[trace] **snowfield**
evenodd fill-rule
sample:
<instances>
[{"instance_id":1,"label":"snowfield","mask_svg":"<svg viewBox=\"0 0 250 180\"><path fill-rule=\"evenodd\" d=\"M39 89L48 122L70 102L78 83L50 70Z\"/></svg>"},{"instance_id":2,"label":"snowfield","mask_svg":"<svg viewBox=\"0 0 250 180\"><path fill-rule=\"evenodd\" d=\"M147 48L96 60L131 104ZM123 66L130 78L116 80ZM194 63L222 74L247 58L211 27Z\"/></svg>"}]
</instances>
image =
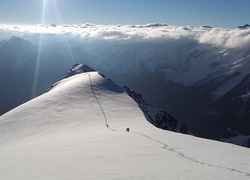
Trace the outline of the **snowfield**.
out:
<instances>
[{"instance_id":1,"label":"snowfield","mask_svg":"<svg viewBox=\"0 0 250 180\"><path fill-rule=\"evenodd\" d=\"M58 179L147 179L176 179L180 180L197 179L223 179L250 179L250 153L249 149L230 144L223 143L157 129L147 121L136 103L125 93L123 88L111 81L102 77L96 72L89 72L76 75L62 80L48 92L14 109L0 117L0 177L5 180L16 179L32 180L37 179L45 180ZM126 132L127 127L130 131Z\"/></svg>"}]
</instances>

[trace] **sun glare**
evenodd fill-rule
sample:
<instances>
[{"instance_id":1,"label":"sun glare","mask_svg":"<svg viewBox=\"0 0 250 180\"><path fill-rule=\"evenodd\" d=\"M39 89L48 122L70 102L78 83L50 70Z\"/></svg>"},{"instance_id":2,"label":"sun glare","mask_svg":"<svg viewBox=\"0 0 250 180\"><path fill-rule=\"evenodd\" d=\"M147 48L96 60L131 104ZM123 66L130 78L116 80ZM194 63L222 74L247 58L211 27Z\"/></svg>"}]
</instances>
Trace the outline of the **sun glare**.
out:
<instances>
[{"instance_id":1,"label":"sun glare","mask_svg":"<svg viewBox=\"0 0 250 180\"><path fill-rule=\"evenodd\" d=\"M42 53L43 37L43 33L40 33L38 48L38 52L37 55L35 71L33 83L31 98L34 98L36 96L37 92L37 88L39 75L40 69L40 64ZM46 5L47 0L43 0L42 15L41 24L44 24L45 19L45 15Z\"/></svg>"},{"instance_id":2,"label":"sun glare","mask_svg":"<svg viewBox=\"0 0 250 180\"><path fill-rule=\"evenodd\" d=\"M38 50L36 61L35 71L33 83L32 92L31 96L32 98L36 96L37 94L37 90L40 68L41 61L42 57L42 47L44 43L43 42L44 37L44 33L49 33L45 30L40 30L39 33L40 33L39 37ZM67 47L69 56L72 63L73 64L75 64L76 63L75 58L73 54L72 49L70 45L69 40L67 37L68 36L63 36L65 43ZM49 0L43 0L42 13L41 20L40 24L45 24L46 11L47 1ZM62 24L62 19L57 5L56 0L52 0L53 6L56 13L57 17L59 23ZM41 26L40 28L42 28Z\"/></svg>"},{"instance_id":3,"label":"sun glare","mask_svg":"<svg viewBox=\"0 0 250 180\"><path fill-rule=\"evenodd\" d=\"M72 52L72 49L69 43L69 38L68 40L67 36L63 36L65 40L65 44L66 43L69 55L70 59L71 57L72 64L75 64L76 63L75 58ZM52 0L53 2L54 7L56 12L59 23L62 24L62 19L57 5L56 0Z\"/></svg>"}]
</instances>

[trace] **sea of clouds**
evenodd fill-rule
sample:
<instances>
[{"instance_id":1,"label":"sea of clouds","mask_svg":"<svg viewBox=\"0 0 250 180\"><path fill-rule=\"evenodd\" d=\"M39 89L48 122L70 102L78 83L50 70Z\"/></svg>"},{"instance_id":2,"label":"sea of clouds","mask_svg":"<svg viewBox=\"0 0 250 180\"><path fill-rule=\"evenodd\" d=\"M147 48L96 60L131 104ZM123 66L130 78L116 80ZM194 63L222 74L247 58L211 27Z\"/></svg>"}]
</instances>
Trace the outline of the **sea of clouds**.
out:
<instances>
[{"instance_id":1,"label":"sea of clouds","mask_svg":"<svg viewBox=\"0 0 250 180\"><path fill-rule=\"evenodd\" d=\"M98 41L102 40L107 41L117 41L126 43L148 42L153 42L157 43L162 41L172 43L184 44L192 42L196 42L205 44L209 44L221 48L231 48L244 49L250 47L250 28L243 29L241 28L230 29L212 28L208 26L195 27L189 26L173 26L165 24L156 23L143 25L98 25L89 23L87 24L63 25L58 25L54 24L48 25L0 25L0 40L8 39L12 36L17 36L34 42L38 41L38 37L42 34L44 38L49 40L49 42L60 42L63 36L70 40L85 41Z\"/></svg>"}]
</instances>

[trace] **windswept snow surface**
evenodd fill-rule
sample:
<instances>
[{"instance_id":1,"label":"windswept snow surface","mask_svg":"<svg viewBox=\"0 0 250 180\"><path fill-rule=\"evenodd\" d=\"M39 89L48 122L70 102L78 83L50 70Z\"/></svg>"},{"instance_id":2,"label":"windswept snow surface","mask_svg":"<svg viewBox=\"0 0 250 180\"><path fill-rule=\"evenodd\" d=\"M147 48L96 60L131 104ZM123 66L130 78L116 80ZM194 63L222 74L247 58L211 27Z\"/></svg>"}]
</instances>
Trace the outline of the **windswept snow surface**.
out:
<instances>
[{"instance_id":1,"label":"windswept snow surface","mask_svg":"<svg viewBox=\"0 0 250 180\"><path fill-rule=\"evenodd\" d=\"M213 141L161 130L148 123L138 106L124 91L124 89L109 80L102 77L96 72L89 72L76 75L62 80L48 92L16 108L0 117L0 177L5 180L14 179L54 179L151 179L223 179L250 179L250 153L248 149L229 144ZM130 128L130 132L126 132L126 128Z\"/></svg>"}]
</instances>

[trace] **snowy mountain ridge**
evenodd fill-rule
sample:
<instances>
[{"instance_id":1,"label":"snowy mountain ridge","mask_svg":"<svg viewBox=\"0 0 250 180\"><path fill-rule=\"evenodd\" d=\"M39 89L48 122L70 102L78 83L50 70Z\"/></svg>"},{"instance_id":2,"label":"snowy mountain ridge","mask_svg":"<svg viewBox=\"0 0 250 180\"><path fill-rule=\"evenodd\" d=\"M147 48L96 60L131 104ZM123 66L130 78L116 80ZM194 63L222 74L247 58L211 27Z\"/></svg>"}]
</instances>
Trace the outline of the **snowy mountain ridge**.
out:
<instances>
[{"instance_id":1,"label":"snowy mountain ridge","mask_svg":"<svg viewBox=\"0 0 250 180\"><path fill-rule=\"evenodd\" d=\"M183 123L179 123L173 116L169 115L166 111L157 109L153 107L144 100L141 95L137 93L133 90L126 86L123 86L124 90L119 89L121 90L118 91L123 91L127 93L138 105L142 111L145 115L146 118L150 123L159 128L166 130L188 134L188 132L187 125ZM61 79L62 80L78 74L85 73L94 72L98 72L93 69L87 65L83 64L75 64L75 65L65 73ZM114 83L111 79L108 78L104 75L99 72L97 73L108 81L110 81ZM48 92L60 83L60 81L58 81L48 90L46 91ZM91 83L91 78L90 81Z\"/></svg>"},{"instance_id":2,"label":"snowy mountain ridge","mask_svg":"<svg viewBox=\"0 0 250 180\"><path fill-rule=\"evenodd\" d=\"M159 129L148 123L138 104L125 93L124 89L111 81L102 77L96 72L85 72L63 79L48 92L0 116L0 169L0 177L7 180L22 179L40 179L44 180L51 179L162 179L232 179L250 179L250 153L248 149L233 145L194 137ZM131 130L126 132L127 127Z\"/></svg>"},{"instance_id":3,"label":"snowy mountain ridge","mask_svg":"<svg viewBox=\"0 0 250 180\"><path fill-rule=\"evenodd\" d=\"M70 77L74 75L86 72L91 72L95 71L95 70L86 65L82 64L76 64L64 74L62 78L63 79Z\"/></svg>"}]
</instances>

